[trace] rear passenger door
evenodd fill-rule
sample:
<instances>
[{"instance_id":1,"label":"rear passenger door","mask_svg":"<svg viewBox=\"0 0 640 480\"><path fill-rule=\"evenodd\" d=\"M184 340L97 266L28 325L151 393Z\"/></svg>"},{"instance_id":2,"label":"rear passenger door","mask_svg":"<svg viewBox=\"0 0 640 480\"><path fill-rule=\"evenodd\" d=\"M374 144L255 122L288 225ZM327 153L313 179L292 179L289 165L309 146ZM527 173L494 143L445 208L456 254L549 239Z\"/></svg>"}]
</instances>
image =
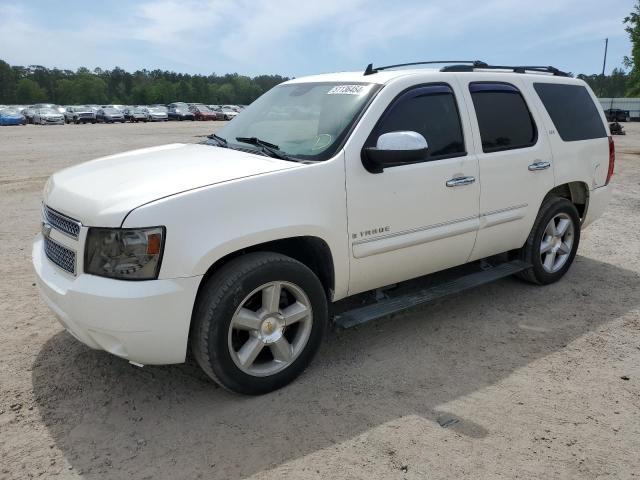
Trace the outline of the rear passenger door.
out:
<instances>
[{"instance_id":1,"label":"rear passenger door","mask_svg":"<svg viewBox=\"0 0 640 480\"><path fill-rule=\"evenodd\" d=\"M509 77L509 81L503 81L498 74L487 74L486 78L474 76L473 82L460 77L469 110L474 137L474 147L478 157L481 187L478 236L470 260L474 260L520 247L524 244L531 229L544 196L554 187L553 161L550 147L538 112L531 101L526 98L527 92L519 79Z\"/></svg>"}]
</instances>

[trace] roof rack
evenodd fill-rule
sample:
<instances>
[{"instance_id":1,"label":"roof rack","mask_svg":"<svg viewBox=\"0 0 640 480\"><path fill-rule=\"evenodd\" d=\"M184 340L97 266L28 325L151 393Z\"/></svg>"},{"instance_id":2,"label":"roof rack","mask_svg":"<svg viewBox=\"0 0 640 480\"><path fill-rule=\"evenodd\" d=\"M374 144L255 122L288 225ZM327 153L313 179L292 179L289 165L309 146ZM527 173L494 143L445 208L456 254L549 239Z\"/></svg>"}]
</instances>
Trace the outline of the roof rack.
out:
<instances>
[{"instance_id":1,"label":"roof rack","mask_svg":"<svg viewBox=\"0 0 640 480\"><path fill-rule=\"evenodd\" d=\"M368 64L363 75L369 75L374 74L381 70L391 69L400 67L420 65L435 64L469 64L478 68L488 65L486 63L478 60L439 60L437 61L427 61L407 63L384 66L374 68L372 63ZM465 65L459 65L462 66L467 66Z\"/></svg>"},{"instance_id":2,"label":"roof rack","mask_svg":"<svg viewBox=\"0 0 640 480\"><path fill-rule=\"evenodd\" d=\"M478 69L483 70L507 70L516 73L544 73L551 74L555 76L563 76L568 77L571 75L552 66L510 66L490 65L485 62L479 60L463 61L452 61L444 60L442 61L429 61L406 63L379 67L375 67L370 63L366 68L363 75L371 75L383 70L409 66L435 64L451 64L440 69L441 72L471 72Z\"/></svg>"},{"instance_id":3,"label":"roof rack","mask_svg":"<svg viewBox=\"0 0 640 480\"><path fill-rule=\"evenodd\" d=\"M471 65L460 64L456 65L444 66L440 71L445 72L464 72L475 71L476 69L487 70L508 70L517 73L548 73L557 76L563 76L568 77L571 75L552 66L516 66L484 65Z\"/></svg>"}]
</instances>

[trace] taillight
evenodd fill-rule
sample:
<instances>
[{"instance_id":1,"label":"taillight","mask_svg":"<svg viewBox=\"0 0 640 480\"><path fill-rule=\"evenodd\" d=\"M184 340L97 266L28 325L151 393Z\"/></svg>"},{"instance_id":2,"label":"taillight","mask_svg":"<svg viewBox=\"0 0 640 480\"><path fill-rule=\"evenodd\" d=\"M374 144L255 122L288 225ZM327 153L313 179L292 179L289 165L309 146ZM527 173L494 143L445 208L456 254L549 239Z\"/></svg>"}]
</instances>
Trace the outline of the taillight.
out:
<instances>
[{"instance_id":1,"label":"taillight","mask_svg":"<svg viewBox=\"0 0 640 480\"><path fill-rule=\"evenodd\" d=\"M612 136L608 136L609 146L609 162L607 175L605 185L608 185L612 177L614 172L615 158L615 149L614 142Z\"/></svg>"}]
</instances>

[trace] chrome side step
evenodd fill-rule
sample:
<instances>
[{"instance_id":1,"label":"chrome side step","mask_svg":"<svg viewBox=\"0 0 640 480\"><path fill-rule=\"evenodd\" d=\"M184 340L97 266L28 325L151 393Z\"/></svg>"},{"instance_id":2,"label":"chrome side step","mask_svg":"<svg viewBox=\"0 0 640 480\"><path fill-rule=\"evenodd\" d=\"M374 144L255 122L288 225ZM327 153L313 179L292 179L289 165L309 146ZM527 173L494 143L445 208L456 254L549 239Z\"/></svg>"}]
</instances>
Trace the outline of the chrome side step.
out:
<instances>
[{"instance_id":1,"label":"chrome side step","mask_svg":"<svg viewBox=\"0 0 640 480\"><path fill-rule=\"evenodd\" d=\"M514 274L529 268L531 264L518 260L513 260L493 266L482 264L480 271L468 274L425 288L406 293L395 297L381 299L374 303L338 313L334 318L334 323L341 328L349 328L417 306L425 304L434 300L458 293Z\"/></svg>"}]
</instances>

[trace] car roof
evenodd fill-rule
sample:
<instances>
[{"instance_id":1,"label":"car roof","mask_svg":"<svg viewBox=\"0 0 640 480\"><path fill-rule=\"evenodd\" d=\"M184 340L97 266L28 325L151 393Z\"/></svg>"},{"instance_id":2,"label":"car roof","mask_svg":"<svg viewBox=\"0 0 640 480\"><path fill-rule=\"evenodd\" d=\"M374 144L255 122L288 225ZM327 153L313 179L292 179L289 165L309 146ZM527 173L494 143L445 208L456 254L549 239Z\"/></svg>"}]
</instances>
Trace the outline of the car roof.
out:
<instances>
[{"instance_id":1,"label":"car roof","mask_svg":"<svg viewBox=\"0 0 640 480\"><path fill-rule=\"evenodd\" d=\"M438 77L444 75L456 75L462 77L469 77L482 76L483 80L494 77L496 81L505 81L511 78L525 78L531 80L538 80L551 81L555 83L583 84L585 83L581 80L565 76L559 76L543 73L516 73L512 71L488 70L477 69L473 71L461 72L442 72L438 69L430 68L412 68L408 69L384 70L371 74L365 75L364 71L354 72L341 72L307 76L293 79L283 83L286 84L307 83L324 82L337 82L344 83L348 82L359 83L370 83L383 85L402 77L412 76L433 77L433 81L438 81Z\"/></svg>"}]
</instances>

